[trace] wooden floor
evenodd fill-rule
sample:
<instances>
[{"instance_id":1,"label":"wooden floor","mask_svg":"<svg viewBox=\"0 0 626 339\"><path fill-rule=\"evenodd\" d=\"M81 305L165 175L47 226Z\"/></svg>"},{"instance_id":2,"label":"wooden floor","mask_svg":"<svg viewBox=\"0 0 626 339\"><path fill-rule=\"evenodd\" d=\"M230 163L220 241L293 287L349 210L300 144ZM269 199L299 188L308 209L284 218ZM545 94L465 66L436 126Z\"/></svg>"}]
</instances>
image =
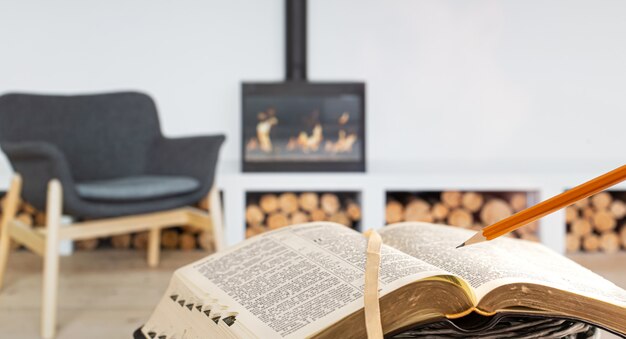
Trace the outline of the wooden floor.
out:
<instances>
[{"instance_id":1,"label":"wooden floor","mask_svg":"<svg viewBox=\"0 0 626 339\"><path fill-rule=\"evenodd\" d=\"M166 287L172 273L176 268L203 257L203 252L162 252L162 264L160 268L152 269L148 268L145 261L145 254L140 251L110 251L80 252L61 260L58 338L129 338L132 332L147 319ZM0 338L37 338L39 329L39 314L41 283L41 259L30 253L23 251L11 254L5 288L0 295ZM572 258L626 289L626 252L614 255L577 255ZM602 338L612 338L607 335Z\"/></svg>"},{"instance_id":2,"label":"wooden floor","mask_svg":"<svg viewBox=\"0 0 626 339\"><path fill-rule=\"evenodd\" d=\"M73 256L62 258L59 286L59 316L58 338L130 338L133 331L146 321L166 288L172 273L177 268L207 255L202 252L163 251L160 268L151 269L147 267L144 252L111 250L109 251L77 252ZM0 338L37 338L39 331L39 310L40 304L42 263L39 257L25 251L11 253L5 287L0 294Z\"/></svg>"}]
</instances>

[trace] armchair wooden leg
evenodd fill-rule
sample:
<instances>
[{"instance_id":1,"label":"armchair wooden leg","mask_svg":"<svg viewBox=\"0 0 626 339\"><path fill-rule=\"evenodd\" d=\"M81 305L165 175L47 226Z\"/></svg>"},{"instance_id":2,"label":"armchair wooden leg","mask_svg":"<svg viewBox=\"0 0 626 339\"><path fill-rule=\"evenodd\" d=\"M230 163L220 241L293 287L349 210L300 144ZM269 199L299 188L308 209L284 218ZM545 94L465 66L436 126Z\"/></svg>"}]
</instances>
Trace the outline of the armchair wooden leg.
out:
<instances>
[{"instance_id":1,"label":"armchair wooden leg","mask_svg":"<svg viewBox=\"0 0 626 339\"><path fill-rule=\"evenodd\" d=\"M9 233L9 223L14 219L18 207L21 190L22 181L20 175L16 174L13 178L8 192L5 201L3 208L2 220L0 222L0 289L2 289L4 280L8 258L10 251L10 243L11 241Z\"/></svg>"},{"instance_id":2,"label":"armchair wooden leg","mask_svg":"<svg viewBox=\"0 0 626 339\"><path fill-rule=\"evenodd\" d=\"M149 267L157 267L159 263L160 249L160 244L161 228L152 228L149 232L148 249L147 258Z\"/></svg>"},{"instance_id":3,"label":"armchair wooden leg","mask_svg":"<svg viewBox=\"0 0 626 339\"><path fill-rule=\"evenodd\" d=\"M225 242L223 232L223 226L222 206L218 188L215 184L209 193L209 210L210 216L212 223L212 229L216 252L221 251L225 246Z\"/></svg>"},{"instance_id":4,"label":"armchair wooden leg","mask_svg":"<svg viewBox=\"0 0 626 339\"><path fill-rule=\"evenodd\" d=\"M47 230L45 243L43 281L42 306L41 315L41 336L44 338L51 338L55 337L57 304L59 265L59 230L62 212L62 190L60 182L54 178L48 185L47 208L46 206L47 220L46 224Z\"/></svg>"}]
</instances>

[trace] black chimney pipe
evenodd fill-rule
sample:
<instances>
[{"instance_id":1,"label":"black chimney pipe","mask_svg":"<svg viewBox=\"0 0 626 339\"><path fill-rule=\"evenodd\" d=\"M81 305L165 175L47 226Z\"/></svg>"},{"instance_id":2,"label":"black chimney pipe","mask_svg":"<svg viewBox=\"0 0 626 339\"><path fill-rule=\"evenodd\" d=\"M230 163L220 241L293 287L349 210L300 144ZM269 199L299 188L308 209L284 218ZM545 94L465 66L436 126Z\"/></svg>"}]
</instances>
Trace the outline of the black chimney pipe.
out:
<instances>
[{"instance_id":1,"label":"black chimney pipe","mask_svg":"<svg viewBox=\"0 0 626 339\"><path fill-rule=\"evenodd\" d=\"M286 81L306 81L307 77L307 0L285 0L286 34L285 36L286 40L285 61L286 59Z\"/></svg>"}]
</instances>

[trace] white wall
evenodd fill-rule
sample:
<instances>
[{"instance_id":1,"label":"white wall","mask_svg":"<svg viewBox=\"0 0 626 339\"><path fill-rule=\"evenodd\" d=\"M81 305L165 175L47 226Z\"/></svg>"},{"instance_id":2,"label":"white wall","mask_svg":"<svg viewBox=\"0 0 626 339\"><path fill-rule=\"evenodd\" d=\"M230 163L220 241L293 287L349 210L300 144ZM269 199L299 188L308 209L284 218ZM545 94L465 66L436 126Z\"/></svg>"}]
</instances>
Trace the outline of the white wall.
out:
<instances>
[{"instance_id":1,"label":"white wall","mask_svg":"<svg viewBox=\"0 0 626 339\"><path fill-rule=\"evenodd\" d=\"M309 77L315 80L364 80L368 87L368 152L371 168L385 163L421 165L434 162L484 168L534 164L540 168L575 164L606 169L621 163L626 156L626 43L626 1L520 1L310 0ZM88 1L0 0L0 92L25 91L68 93L139 89L154 95L158 103L166 135L225 132L229 138L222 157L228 163L239 159L240 80L280 80L283 76L283 0L247 0L199 1L186 0Z\"/></svg>"}]
</instances>

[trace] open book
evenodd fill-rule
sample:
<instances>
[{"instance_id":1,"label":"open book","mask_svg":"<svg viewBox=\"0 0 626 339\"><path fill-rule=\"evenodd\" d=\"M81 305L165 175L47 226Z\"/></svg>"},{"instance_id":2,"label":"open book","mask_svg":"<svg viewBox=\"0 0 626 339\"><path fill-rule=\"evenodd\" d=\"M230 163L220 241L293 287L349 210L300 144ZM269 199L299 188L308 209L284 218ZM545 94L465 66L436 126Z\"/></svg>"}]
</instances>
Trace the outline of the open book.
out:
<instances>
[{"instance_id":1,"label":"open book","mask_svg":"<svg viewBox=\"0 0 626 339\"><path fill-rule=\"evenodd\" d=\"M366 239L362 234L337 224L323 222L287 227L251 238L227 250L207 257L176 271L166 292L149 320L141 330L145 338L362 338L366 336L364 323L363 298ZM597 325L618 333L626 334L626 291L579 265L539 244L520 240L504 238L459 249L454 248L474 233L467 230L439 225L412 222L391 225L379 230L384 243L381 253L381 268L379 277L381 317L385 335L392 334L420 325L450 319L474 319L477 314L488 317L505 314L525 314L574 319Z\"/></svg>"}]
</instances>

